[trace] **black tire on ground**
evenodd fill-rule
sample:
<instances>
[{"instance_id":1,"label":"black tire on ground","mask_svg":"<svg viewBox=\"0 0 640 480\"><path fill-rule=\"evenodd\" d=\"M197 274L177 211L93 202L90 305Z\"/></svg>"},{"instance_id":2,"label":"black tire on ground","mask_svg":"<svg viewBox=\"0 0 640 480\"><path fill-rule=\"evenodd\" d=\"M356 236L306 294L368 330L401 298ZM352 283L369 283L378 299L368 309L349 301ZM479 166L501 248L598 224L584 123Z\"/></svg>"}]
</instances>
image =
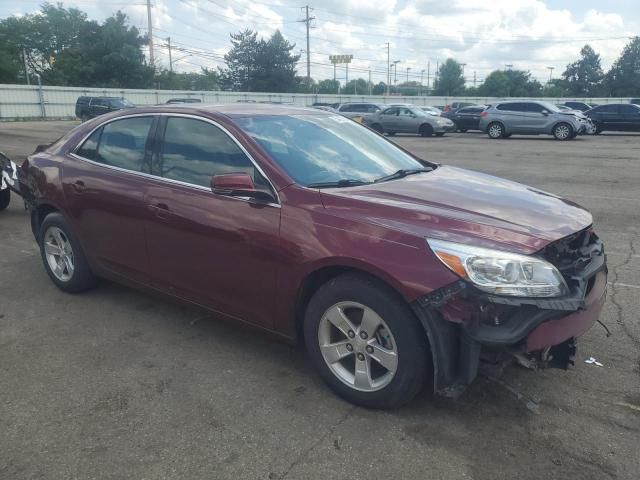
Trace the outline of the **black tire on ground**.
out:
<instances>
[{"instance_id":1,"label":"black tire on ground","mask_svg":"<svg viewBox=\"0 0 640 480\"><path fill-rule=\"evenodd\" d=\"M366 275L355 273L347 273L334 278L319 288L311 299L306 311L304 321L304 338L308 356L311 362L331 389L339 395L352 403L369 408L395 408L407 403L422 389L431 373L431 358L425 333L409 307L400 296L383 283ZM332 371L321 352L320 343L320 327L326 312L340 302L355 302L363 305L372 310L385 322L394 341L397 354L397 365L395 373L387 384L375 391L361 391L343 381ZM355 360L355 352L344 357L344 361ZM369 360L369 365L373 364L375 360Z\"/></svg>"},{"instance_id":2,"label":"black tire on ground","mask_svg":"<svg viewBox=\"0 0 640 480\"><path fill-rule=\"evenodd\" d=\"M603 129L601 125L597 124L596 123L596 128L594 134L594 135L598 135L602 133Z\"/></svg>"},{"instance_id":3,"label":"black tire on ground","mask_svg":"<svg viewBox=\"0 0 640 480\"><path fill-rule=\"evenodd\" d=\"M11 192L8 188L0 191L0 211L1 211L7 208L10 202L11 196Z\"/></svg>"},{"instance_id":4,"label":"black tire on ground","mask_svg":"<svg viewBox=\"0 0 640 480\"><path fill-rule=\"evenodd\" d=\"M81 120L81 122L85 122L89 120L89 116L86 114L82 114L80 118Z\"/></svg>"},{"instance_id":5,"label":"black tire on ground","mask_svg":"<svg viewBox=\"0 0 640 480\"><path fill-rule=\"evenodd\" d=\"M561 122L554 126L552 132L555 139L560 141L564 141L572 139L575 137L573 128L569 123Z\"/></svg>"},{"instance_id":6,"label":"black tire on ground","mask_svg":"<svg viewBox=\"0 0 640 480\"><path fill-rule=\"evenodd\" d=\"M379 124L376 123L371 126L371 129L381 134L384 132L384 131L383 127Z\"/></svg>"},{"instance_id":7,"label":"black tire on ground","mask_svg":"<svg viewBox=\"0 0 640 480\"><path fill-rule=\"evenodd\" d=\"M69 293L77 293L85 291L92 288L97 284L97 280L91 271L88 263L79 243L63 215L57 212L53 212L46 216L41 225L39 230L38 241L40 248L42 260L47 273L55 285L62 290ZM49 264L45 250L45 244L47 237L47 232L53 227L59 229L64 235L71 246L73 254L73 272L69 279L64 281L56 277Z\"/></svg>"},{"instance_id":8,"label":"black tire on ground","mask_svg":"<svg viewBox=\"0 0 640 480\"><path fill-rule=\"evenodd\" d=\"M499 122L491 122L487 127L487 132L488 136L492 139L497 139L504 138L506 133L505 129L503 124Z\"/></svg>"},{"instance_id":9,"label":"black tire on ground","mask_svg":"<svg viewBox=\"0 0 640 480\"><path fill-rule=\"evenodd\" d=\"M439 137L443 137L445 134L445 132L438 132L434 134L436 135L434 136Z\"/></svg>"},{"instance_id":10,"label":"black tire on ground","mask_svg":"<svg viewBox=\"0 0 640 480\"><path fill-rule=\"evenodd\" d=\"M420 126L419 130L419 134L423 137L430 137L434 134L433 127L428 124L424 124Z\"/></svg>"},{"instance_id":11,"label":"black tire on ground","mask_svg":"<svg viewBox=\"0 0 640 480\"><path fill-rule=\"evenodd\" d=\"M511 137L513 135L511 134L504 134L503 137L504 138L506 139Z\"/></svg>"},{"instance_id":12,"label":"black tire on ground","mask_svg":"<svg viewBox=\"0 0 640 480\"><path fill-rule=\"evenodd\" d=\"M457 130L461 133L465 133L469 130L464 128L460 128Z\"/></svg>"},{"instance_id":13,"label":"black tire on ground","mask_svg":"<svg viewBox=\"0 0 640 480\"><path fill-rule=\"evenodd\" d=\"M387 135L390 136L395 136L396 134L396 132L387 132Z\"/></svg>"}]
</instances>

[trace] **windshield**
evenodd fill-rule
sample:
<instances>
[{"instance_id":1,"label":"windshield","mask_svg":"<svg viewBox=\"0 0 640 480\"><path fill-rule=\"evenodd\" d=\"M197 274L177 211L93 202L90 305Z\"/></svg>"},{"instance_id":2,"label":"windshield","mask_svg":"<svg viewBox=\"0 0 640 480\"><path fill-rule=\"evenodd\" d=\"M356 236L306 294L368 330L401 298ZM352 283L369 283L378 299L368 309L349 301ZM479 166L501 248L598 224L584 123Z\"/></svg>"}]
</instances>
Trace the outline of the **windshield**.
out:
<instances>
[{"instance_id":1,"label":"windshield","mask_svg":"<svg viewBox=\"0 0 640 480\"><path fill-rule=\"evenodd\" d=\"M348 180L354 182L368 183L403 169L420 169L425 166L377 134L341 115L320 115L266 116L248 117L235 119L236 123L252 136L297 183L306 186L311 184L336 182Z\"/></svg>"}]
</instances>

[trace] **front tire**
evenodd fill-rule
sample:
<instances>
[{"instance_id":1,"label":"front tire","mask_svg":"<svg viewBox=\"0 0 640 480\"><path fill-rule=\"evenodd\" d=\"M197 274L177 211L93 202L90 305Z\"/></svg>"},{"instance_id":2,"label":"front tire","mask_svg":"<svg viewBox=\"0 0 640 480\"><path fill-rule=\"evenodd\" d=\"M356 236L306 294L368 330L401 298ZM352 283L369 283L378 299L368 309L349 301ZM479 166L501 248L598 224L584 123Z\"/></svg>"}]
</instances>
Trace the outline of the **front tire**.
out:
<instances>
[{"instance_id":1,"label":"front tire","mask_svg":"<svg viewBox=\"0 0 640 480\"><path fill-rule=\"evenodd\" d=\"M91 271L85 256L66 219L59 212L53 212L46 216L40 227L38 238L42 259L47 273L56 286L65 292L74 293L85 291L95 286L96 280Z\"/></svg>"},{"instance_id":2,"label":"front tire","mask_svg":"<svg viewBox=\"0 0 640 480\"><path fill-rule=\"evenodd\" d=\"M428 124L425 124L419 127L419 134L423 137L430 137L433 135L434 131L432 126Z\"/></svg>"},{"instance_id":3,"label":"front tire","mask_svg":"<svg viewBox=\"0 0 640 480\"><path fill-rule=\"evenodd\" d=\"M395 408L408 402L423 388L429 369L429 351L425 335L407 304L393 291L377 280L364 275L351 273L338 276L325 284L313 295L306 312L304 322L305 343L309 359L325 381L338 395L355 404L369 408Z\"/></svg>"},{"instance_id":4,"label":"front tire","mask_svg":"<svg viewBox=\"0 0 640 480\"><path fill-rule=\"evenodd\" d=\"M11 197L11 192L7 187L5 190L1 190L0 193L0 211L4 210L9 206Z\"/></svg>"},{"instance_id":5,"label":"front tire","mask_svg":"<svg viewBox=\"0 0 640 480\"><path fill-rule=\"evenodd\" d=\"M552 133L556 140L563 141L569 140L574 138L574 129L568 124L563 122L554 126Z\"/></svg>"},{"instance_id":6,"label":"front tire","mask_svg":"<svg viewBox=\"0 0 640 480\"><path fill-rule=\"evenodd\" d=\"M494 123L489 124L487 128L487 132L488 136L492 139L499 139L504 138L506 133L504 127L501 123L497 122L492 122Z\"/></svg>"}]
</instances>

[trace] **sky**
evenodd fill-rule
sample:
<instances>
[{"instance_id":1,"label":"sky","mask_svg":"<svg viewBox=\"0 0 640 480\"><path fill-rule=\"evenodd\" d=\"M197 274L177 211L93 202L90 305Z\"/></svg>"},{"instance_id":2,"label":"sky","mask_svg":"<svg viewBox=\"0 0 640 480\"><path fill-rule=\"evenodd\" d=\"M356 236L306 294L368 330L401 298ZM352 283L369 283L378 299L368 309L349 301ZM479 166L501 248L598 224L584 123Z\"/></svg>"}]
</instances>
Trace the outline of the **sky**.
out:
<instances>
[{"instance_id":1,"label":"sky","mask_svg":"<svg viewBox=\"0 0 640 480\"><path fill-rule=\"evenodd\" d=\"M391 73L392 81L432 82L438 64L451 57L465 64L464 72L468 87L479 83L494 69L510 68L527 70L541 82L560 76L567 64L578 58L581 47L588 42L602 57L603 68L607 69L619 55L631 36L640 35L640 0L420 0L151 0L156 63L168 67L167 36L173 45L174 71L199 71L201 67L223 66L222 56L230 48L229 35L249 27L266 37L278 29L291 42L296 44L295 52L301 54L298 75L306 75L306 43L303 5L308 3L313 20L310 32L311 76L317 80L333 78L334 70L328 58L330 54L353 54L353 60L349 67L349 78L360 77L367 79L370 69L372 82L387 81L387 41L391 63L397 61L397 73ZM132 24L147 32L147 15L146 0L62 0L64 7L75 6L86 12L91 19L103 20L119 9L128 14ZM42 0L0 0L0 18L36 12ZM346 75L345 66L338 66L336 76L344 82ZM180 52L185 48L197 53Z\"/></svg>"}]
</instances>

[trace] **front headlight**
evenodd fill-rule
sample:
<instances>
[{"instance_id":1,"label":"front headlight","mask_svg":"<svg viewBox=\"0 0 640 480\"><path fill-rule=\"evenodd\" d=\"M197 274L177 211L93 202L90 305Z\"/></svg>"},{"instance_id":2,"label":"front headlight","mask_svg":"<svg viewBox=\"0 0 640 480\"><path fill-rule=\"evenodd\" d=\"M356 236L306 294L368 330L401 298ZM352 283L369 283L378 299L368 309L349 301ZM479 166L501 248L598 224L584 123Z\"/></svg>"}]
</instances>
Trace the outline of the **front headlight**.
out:
<instances>
[{"instance_id":1,"label":"front headlight","mask_svg":"<svg viewBox=\"0 0 640 480\"><path fill-rule=\"evenodd\" d=\"M524 297L556 297L564 294L569 290L562 276L554 266L544 260L535 257L496 250L488 249L434 239L427 239L428 245L442 263L462 278L471 282L478 288L491 294Z\"/></svg>"}]
</instances>

